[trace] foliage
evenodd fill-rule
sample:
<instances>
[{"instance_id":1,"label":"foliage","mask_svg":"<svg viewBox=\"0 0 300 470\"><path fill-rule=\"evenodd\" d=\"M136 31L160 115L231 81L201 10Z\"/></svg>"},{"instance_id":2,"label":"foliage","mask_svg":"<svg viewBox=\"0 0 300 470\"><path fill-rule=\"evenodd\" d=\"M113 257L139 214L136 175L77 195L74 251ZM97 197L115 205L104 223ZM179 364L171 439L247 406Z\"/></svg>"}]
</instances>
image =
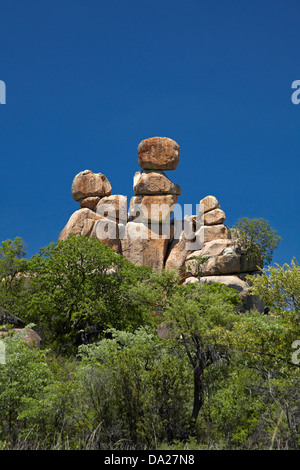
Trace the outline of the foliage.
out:
<instances>
[{"instance_id":1,"label":"foliage","mask_svg":"<svg viewBox=\"0 0 300 470\"><path fill-rule=\"evenodd\" d=\"M70 352L75 351L78 344L91 341L100 337L103 330L109 327L115 327L121 329L134 329L142 324L149 323L151 319L145 316L142 310L132 302L127 290L140 279L149 275L150 268L136 267L95 238L70 236L67 240L52 243L30 259L28 264L31 275L30 288L27 298L27 311L26 320L37 323L51 344L61 352Z\"/></svg>"},{"instance_id":2,"label":"foliage","mask_svg":"<svg viewBox=\"0 0 300 470\"><path fill-rule=\"evenodd\" d=\"M186 286L180 286L171 298L165 316L169 328L172 334L180 338L192 367L194 389L193 408L191 415L191 425L194 425L205 400L205 395L204 372L213 364L217 362L228 361L228 356L226 348L219 339L219 329L230 329L234 321L236 314L233 303L223 293L229 290L231 295L231 289L225 287L222 289L208 286L204 283L199 283ZM237 293L232 290L232 294L237 297Z\"/></svg>"},{"instance_id":3,"label":"foliage","mask_svg":"<svg viewBox=\"0 0 300 470\"><path fill-rule=\"evenodd\" d=\"M7 240L2 242L0 246L0 305L11 313L16 313L22 305L22 296L24 287L25 279L22 275L26 270L27 264L26 256L23 240L19 237L17 237L13 240Z\"/></svg>"},{"instance_id":4,"label":"foliage","mask_svg":"<svg viewBox=\"0 0 300 470\"><path fill-rule=\"evenodd\" d=\"M88 409L93 408L93 403L97 403L96 413L98 421L105 422L105 428L116 434L120 433L127 444L151 447L166 438L169 442L176 438L180 438L184 432L190 403L186 399L191 393L191 387L189 381L189 373L184 355L176 350L172 342L159 338L155 332L141 328L134 333L111 330L112 339L105 339L94 345L80 346L79 351L82 361L79 370L80 375L84 382L85 397L89 399ZM102 396L102 404L95 400L95 388L89 386L91 377L102 377L97 388L98 396ZM105 437L102 432L102 439L105 443Z\"/></svg>"},{"instance_id":5,"label":"foliage","mask_svg":"<svg viewBox=\"0 0 300 470\"><path fill-rule=\"evenodd\" d=\"M276 312L287 315L292 315L296 323L299 319L300 305L300 268L296 259L293 259L290 265L286 263L282 266L276 264L272 267L269 267L264 270L261 276L253 279L251 290L254 294L259 295L266 305L270 307Z\"/></svg>"},{"instance_id":6,"label":"foliage","mask_svg":"<svg viewBox=\"0 0 300 470\"><path fill-rule=\"evenodd\" d=\"M293 343L300 340L300 319L299 315L300 303L300 268L295 258L290 265L286 263L282 266L276 265L272 267L265 268L261 275L254 278L253 283L250 290L253 294L258 295L270 310L269 314L265 322L268 326L265 337L267 333L270 337L265 339L266 349L269 355L276 355L276 357L289 363L291 362L296 363L292 359L293 347Z\"/></svg>"},{"instance_id":7,"label":"foliage","mask_svg":"<svg viewBox=\"0 0 300 470\"><path fill-rule=\"evenodd\" d=\"M238 238L246 255L257 260L257 264L260 264L261 260L265 266L265 264L270 264L272 260L274 250L278 247L281 237L277 235L277 231L270 227L269 222L262 218L257 218L251 219L244 217L239 220L235 226L233 226L231 232L233 236Z\"/></svg>"},{"instance_id":8,"label":"foliage","mask_svg":"<svg viewBox=\"0 0 300 470\"><path fill-rule=\"evenodd\" d=\"M232 351L239 367L244 366L255 371L255 379L248 385L248 389L254 394L259 397L260 407L263 411L259 418L259 440L270 448L298 448L300 440L299 430L300 422L298 385L300 377L299 361L294 357L299 351L294 353L293 344L300 345L299 303L300 285L299 281L300 273L298 264L294 259L290 265L286 264L282 266L277 265L264 269L263 274L252 279L253 284L251 288L252 293L258 295L270 308L269 315L262 315L258 312L246 312L240 315L232 330L226 333L224 340Z\"/></svg>"},{"instance_id":9,"label":"foliage","mask_svg":"<svg viewBox=\"0 0 300 470\"><path fill-rule=\"evenodd\" d=\"M24 260L24 252L22 240L2 242L1 266L2 280L0 294L5 306L10 305L14 313L27 322L34 321L42 334L42 349L37 349L22 340L22 335L33 325L28 325L22 334L11 332L4 338L7 353L5 364L0 364L0 449L155 449L170 450L231 449L298 449L300 442L299 384L300 362L294 359L300 350L299 304L300 298L300 269L296 260L287 265L265 268L259 276L251 277L251 292L261 298L270 309L267 315L256 311L242 311L237 291L218 283L199 283L183 285L175 272L134 266L95 239L84 237L71 237L64 242L49 245L28 261Z\"/></svg>"},{"instance_id":10,"label":"foliage","mask_svg":"<svg viewBox=\"0 0 300 470\"><path fill-rule=\"evenodd\" d=\"M5 364L0 364L0 406L1 410L0 425L0 435L6 438L12 445L26 429L26 421L22 421L27 407L28 400L38 396L46 385L51 379L51 373L47 363L46 355L48 351L43 351L31 346L23 340L23 336L32 325L28 325L23 332L13 335L9 335L2 340L5 344Z\"/></svg>"}]
</instances>

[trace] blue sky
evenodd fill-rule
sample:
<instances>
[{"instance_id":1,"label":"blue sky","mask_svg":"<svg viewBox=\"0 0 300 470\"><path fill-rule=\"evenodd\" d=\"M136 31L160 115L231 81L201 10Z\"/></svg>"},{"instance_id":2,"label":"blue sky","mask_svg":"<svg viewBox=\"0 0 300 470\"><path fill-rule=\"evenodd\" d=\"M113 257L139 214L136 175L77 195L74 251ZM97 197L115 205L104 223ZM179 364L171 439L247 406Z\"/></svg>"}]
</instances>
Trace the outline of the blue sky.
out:
<instances>
[{"instance_id":1,"label":"blue sky","mask_svg":"<svg viewBox=\"0 0 300 470\"><path fill-rule=\"evenodd\" d=\"M26 243L28 257L57 238L70 216L79 206L72 198L70 190L73 176L85 169L104 173L111 182L113 194L132 196L133 174L139 170L137 148L140 141L148 137L161 136L173 138L180 146L180 161L177 170L168 172L168 176L182 187L181 204L196 204L209 193L216 196L226 214L226 224L230 226L243 216L265 218L283 239L273 258L276 263L290 262L294 255L300 262L299 224L300 132L300 106L291 102L292 81L300 79L300 6L299 1L189 0L127 0L43 0L0 0L0 79L6 83L6 105L0 105L0 201L1 207L0 240L21 236Z\"/></svg>"}]
</instances>

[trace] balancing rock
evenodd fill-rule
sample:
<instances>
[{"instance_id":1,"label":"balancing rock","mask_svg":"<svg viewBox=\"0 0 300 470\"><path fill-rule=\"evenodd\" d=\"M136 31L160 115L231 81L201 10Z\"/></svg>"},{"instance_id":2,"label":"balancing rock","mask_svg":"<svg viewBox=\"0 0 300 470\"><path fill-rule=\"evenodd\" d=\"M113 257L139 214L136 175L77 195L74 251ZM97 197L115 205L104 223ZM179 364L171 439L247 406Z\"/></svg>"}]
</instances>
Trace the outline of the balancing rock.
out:
<instances>
[{"instance_id":1,"label":"balancing rock","mask_svg":"<svg viewBox=\"0 0 300 470\"><path fill-rule=\"evenodd\" d=\"M101 197L110 195L112 190L111 185L107 178L101 173L96 174L89 170L85 170L77 174L72 182L71 193L73 197L76 201L91 197Z\"/></svg>"},{"instance_id":2,"label":"balancing rock","mask_svg":"<svg viewBox=\"0 0 300 470\"><path fill-rule=\"evenodd\" d=\"M170 194L181 195L181 189L179 185L175 184L167 177L163 171L142 170L135 173L134 177L134 181L133 190L135 195L151 195Z\"/></svg>"},{"instance_id":3,"label":"balancing rock","mask_svg":"<svg viewBox=\"0 0 300 470\"><path fill-rule=\"evenodd\" d=\"M174 170L177 168L179 161L179 151L180 147L175 141L169 138L163 137L154 137L143 140L138 146L138 162L141 168L148 170Z\"/></svg>"}]
</instances>

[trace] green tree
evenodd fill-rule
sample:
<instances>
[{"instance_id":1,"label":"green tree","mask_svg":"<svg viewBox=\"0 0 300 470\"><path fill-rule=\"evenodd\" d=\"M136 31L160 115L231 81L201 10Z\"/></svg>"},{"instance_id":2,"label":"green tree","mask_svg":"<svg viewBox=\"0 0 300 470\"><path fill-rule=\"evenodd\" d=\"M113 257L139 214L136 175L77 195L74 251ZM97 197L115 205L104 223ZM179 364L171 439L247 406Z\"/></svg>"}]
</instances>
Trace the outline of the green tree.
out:
<instances>
[{"instance_id":1,"label":"green tree","mask_svg":"<svg viewBox=\"0 0 300 470\"><path fill-rule=\"evenodd\" d=\"M252 450L262 448L263 443L262 434L258 437L258 430L260 427L260 417L267 410L268 404L261 401L259 392L255 387L258 380L258 375L256 371L235 360L234 354L230 350L230 365L225 368L221 368L214 365L209 368L206 373L207 399L204 405L199 425L205 430L205 439L206 443L215 442L217 448L224 449L233 449Z\"/></svg>"},{"instance_id":2,"label":"green tree","mask_svg":"<svg viewBox=\"0 0 300 470\"><path fill-rule=\"evenodd\" d=\"M291 262L291 264L285 263L281 266L277 264L264 269L261 276L259 276L253 279L252 284L251 291L260 297L267 306L271 307L273 311L282 315L287 315L293 318L296 322L300 322L300 267L295 257Z\"/></svg>"},{"instance_id":3,"label":"green tree","mask_svg":"<svg viewBox=\"0 0 300 470\"><path fill-rule=\"evenodd\" d=\"M178 351L172 340L160 338L155 331L139 327L134 333L114 330L110 330L111 338L102 339L99 343L80 346L79 353L81 361L78 371L78 376L83 386L77 388L80 395L79 401L81 405L78 409L89 410L89 418L95 430L101 421L102 427L98 431L98 447L113 446L119 441L126 445L136 448L156 448L159 443L165 441L170 442L174 439L180 439L185 432L192 394L192 389L186 356Z\"/></svg>"},{"instance_id":4,"label":"green tree","mask_svg":"<svg viewBox=\"0 0 300 470\"><path fill-rule=\"evenodd\" d=\"M98 239L72 235L66 240L51 244L32 257L28 262L31 275L30 284L26 305L27 311L26 321L35 322L42 330L43 339L61 352L76 352L76 347L80 344L97 339L103 330L112 327L123 329L134 329L150 320L137 305L133 304L128 292L129 286L136 283L139 279L149 275L151 268L134 266L107 246L100 243Z\"/></svg>"},{"instance_id":5,"label":"green tree","mask_svg":"<svg viewBox=\"0 0 300 470\"><path fill-rule=\"evenodd\" d=\"M256 409L260 409L260 414L256 416L256 426L252 433L256 435L256 446L262 448L297 449L299 445L299 427L300 423L299 402L299 388L300 370L299 365L293 362L293 338L297 337L297 331L287 317L275 314L263 315L257 312L247 312L239 317L231 331L226 332L226 336L223 340L230 352L232 360L235 364L236 372L247 368L253 372L251 377L252 381L245 384L252 400L256 396Z\"/></svg>"},{"instance_id":6,"label":"green tree","mask_svg":"<svg viewBox=\"0 0 300 470\"><path fill-rule=\"evenodd\" d=\"M5 363L0 364L0 406L1 410L0 419L0 435L7 444L13 446L19 440L22 433L26 435L26 419L24 422L22 416L26 409L27 405L27 401L38 396L51 379L51 373L46 356L47 351L42 351L28 344L23 339L25 332L33 325L28 325L25 329L17 334L9 334L1 340L5 343Z\"/></svg>"},{"instance_id":7,"label":"green tree","mask_svg":"<svg viewBox=\"0 0 300 470\"><path fill-rule=\"evenodd\" d=\"M193 428L205 400L205 372L212 364L229 362L229 356L226 347L222 342L220 331L231 329L237 316L236 306L239 302L237 292L223 285L215 285L209 286L202 282L185 286L180 286L172 296L165 313L165 321L171 333L178 338L178 342L183 345L192 368L194 393L193 400L193 406L190 423Z\"/></svg>"},{"instance_id":8,"label":"green tree","mask_svg":"<svg viewBox=\"0 0 300 470\"><path fill-rule=\"evenodd\" d=\"M277 235L277 231L272 228L269 224L269 222L262 218L257 218L251 219L244 217L239 220L236 225L232 227L232 233L234 237L238 238L246 255L257 260L257 264L263 263L264 264L270 264L272 260L274 250L278 247L281 237Z\"/></svg>"},{"instance_id":9,"label":"green tree","mask_svg":"<svg viewBox=\"0 0 300 470\"><path fill-rule=\"evenodd\" d=\"M228 360L227 352L221 343L216 343L218 328L230 329L237 314L240 302L236 291L221 284L216 283L209 285L200 282L186 286L178 284L178 278L173 271L164 271L160 273L156 273L132 288L136 301L144 304L150 311L158 313L161 329L166 331L167 336L176 338L176 342L179 348L185 352L192 368L194 395L190 421L192 428L197 420L199 412L203 405L205 398L204 372L211 364Z\"/></svg>"},{"instance_id":10,"label":"green tree","mask_svg":"<svg viewBox=\"0 0 300 470\"><path fill-rule=\"evenodd\" d=\"M300 334L299 307L300 293L300 271L297 261L293 260L291 264L277 265L264 269L260 276L251 279L253 284L249 291L261 298L270 309L269 315L263 315L258 312L246 312L239 315L230 331L223 332L223 340L239 368L245 367L255 371L256 376L252 384L248 385L248 389L259 397L260 407L264 409L259 418L258 427L260 426L259 439L270 448L285 448L298 449L300 441L299 429L300 425L299 403L300 399L298 386L300 377L300 371L299 360L295 360L297 355L293 345L297 344L299 356Z\"/></svg>"},{"instance_id":11,"label":"green tree","mask_svg":"<svg viewBox=\"0 0 300 470\"><path fill-rule=\"evenodd\" d=\"M286 263L282 266L277 264L268 267L263 270L260 276L255 277L251 277L252 284L250 288L250 292L258 296L270 310L269 315L263 317L251 315L248 320L253 324L252 330L254 330L254 323L261 326L258 326L265 337L264 341L260 340L260 345L265 344L269 355L289 364L298 365L292 362L293 346L294 342L300 340L300 267L294 258L290 265ZM245 332L249 329L250 325L246 326L246 317L240 325L244 325Z\"/></svg>"},{"instance_id":12,"label":"green tree","mask_svg":"<svg viewBox=\"0 0 300 470\"><path fill-rule=\"evenodd\" d=\"M7 240L2 242L0 246L0 305L11 313L15 314L19 314L22 309L22 295L24 291L24 285L26 281L25 277L22 274L26 271L27 265L26 255L23 241L20 237L17 237L13 240Z\"/></svg>"},{"instance_id":13,"label":"green tree","mask_svg":"<svg viewBox=\"0 0 300 470\"><path fill-rule=\"evenodd\" d=\"M75 377L78 364L75 360L67 358L55 357L49 349L46 358L46 380L44 380L43 386L37 389L37 393L27 394L22 399L23 405L18 417L19 426L18 441L18 447L22 449L26 448L35 449L67 450L80 448L82 435L87 432L89 425L88 420L83 421L82 414L81 403L76 402L75 397L81 384Z\"/></svg>"}]
</instances>

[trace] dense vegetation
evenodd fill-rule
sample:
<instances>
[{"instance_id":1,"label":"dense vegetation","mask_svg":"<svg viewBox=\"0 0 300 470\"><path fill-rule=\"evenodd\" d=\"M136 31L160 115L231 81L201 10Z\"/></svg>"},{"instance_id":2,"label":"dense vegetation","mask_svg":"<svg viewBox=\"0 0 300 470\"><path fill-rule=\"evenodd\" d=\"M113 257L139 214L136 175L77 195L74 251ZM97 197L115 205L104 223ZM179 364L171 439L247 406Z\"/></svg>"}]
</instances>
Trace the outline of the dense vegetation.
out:
<instances>
[{"instance_id":1,"label":"dense vegetation","mask_svg":"<svg viewBox=\"0 0 300 470\"><path fill-rule=\"evenodd\" d=\"M236 291L219 284L206 285L202 282L183 286L174 272L155 272L146 267L136 267L96 239L71 236L65 241L51 244L26 261L22 239L3 241L0 247L0 306L27 323L25 330L33 327L43 339L41 349L22 341L21 333L5 336L6 363L0 365L0 449L265 449L298 449L300 444L299 363L297 351L300 347L300 269L295 259L290 265L267 267L253 282L253 292L261 297L270 309L268 316L255 311L243 311ZM6 324L0 327L8 333L12 325Z\"/></svg>"}]
</instances>

